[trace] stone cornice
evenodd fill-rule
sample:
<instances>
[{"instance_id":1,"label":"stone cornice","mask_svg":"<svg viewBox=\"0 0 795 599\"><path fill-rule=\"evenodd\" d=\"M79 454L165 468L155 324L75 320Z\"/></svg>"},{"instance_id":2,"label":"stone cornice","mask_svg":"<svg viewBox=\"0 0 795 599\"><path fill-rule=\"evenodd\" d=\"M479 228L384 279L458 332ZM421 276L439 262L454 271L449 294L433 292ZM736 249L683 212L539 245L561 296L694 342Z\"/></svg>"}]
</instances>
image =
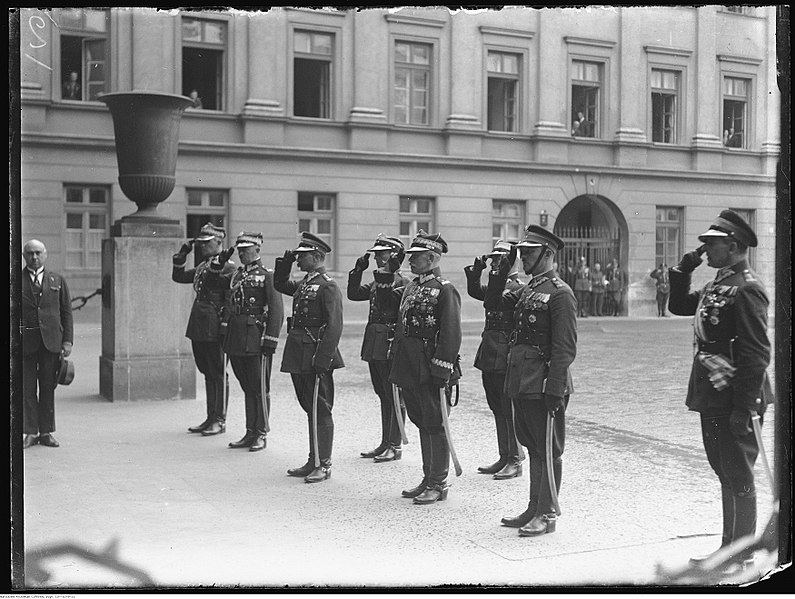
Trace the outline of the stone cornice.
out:
<instances>
[{"instance_id":1,"label":"stone cornice","mask_svg":"<svg viewBox=\"0 0 795 599\"><path fill-rule=\"evenodd\" d=\"M616 46L616 42L609 40L602 40L590 38L586 38L571 36L565 36L564 40L567 44L571 44L589 46L604 48L611 48Z\"/></svg>"},{"instance_id":2,"label":"stone cornice","mask_svg":"<svg viewBox=\"0 0 795 599\"><path fill-rule=\"evenodd\" d=\"M648 53L662 54L683 57L689 57L694 52L688 49L653 45L645 45L644 50Z\"/></svg>"},{"instance_id":3,"label":"stone cornice","mask_svg":"<svg viewBox=\"0 0 795 599\"><path fill-rule=\"evenodd\" d=\"M730 62L753 65L758 65L762 63L762 59L744 56L731 55L723 54L718 54L717 57L720 62Z\"/></svg>"},{"instance_id":4,"label":"stone cornice","mask_svg":"<svg viewBox=\"0 0 795 599\"><path fill-rule=\"evenodd\" d=\"M426 26L438 28L442 28L446 25L446 21L434 18L414 16L412 15L385 14L384 17L386 21L390 23Z\"/></svg>"},{"instance_id":5,"label":"stone cornice","mask_svg":"<svg viewBox=\"0 0 795 599\"><path fill-rule=\"evenodd\" d=\"M499 36L507 36L531 39L535 36L535 32L531 31L506 28L483 25L479 26L480 34L491 34Z\"/></svg>"}]
</instances>

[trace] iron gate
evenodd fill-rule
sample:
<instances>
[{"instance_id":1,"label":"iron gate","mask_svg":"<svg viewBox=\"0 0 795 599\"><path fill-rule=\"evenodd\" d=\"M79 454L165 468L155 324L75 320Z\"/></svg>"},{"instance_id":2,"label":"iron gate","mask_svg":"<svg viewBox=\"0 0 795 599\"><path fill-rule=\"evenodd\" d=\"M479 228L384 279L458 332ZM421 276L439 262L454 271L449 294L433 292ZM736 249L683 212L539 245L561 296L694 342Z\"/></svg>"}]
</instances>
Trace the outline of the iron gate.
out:
<instances>
[{"instance_id":1,"label":"iron gate","mask_svg":"<svg viewBox=\"0 0 795 599\"><path fill-rule=\"evenodd\" d=\"M619 231L600 227L563 227L554 231L563 241L565 246L558 257L559 266L567 265L570 260L576 267L581 256L585 256L588 267L592 267L595 262L600 262L603 271L613 258L618 259L619 263L624 264L620 252L620 240Z\"/></svg>"}]
</instances>

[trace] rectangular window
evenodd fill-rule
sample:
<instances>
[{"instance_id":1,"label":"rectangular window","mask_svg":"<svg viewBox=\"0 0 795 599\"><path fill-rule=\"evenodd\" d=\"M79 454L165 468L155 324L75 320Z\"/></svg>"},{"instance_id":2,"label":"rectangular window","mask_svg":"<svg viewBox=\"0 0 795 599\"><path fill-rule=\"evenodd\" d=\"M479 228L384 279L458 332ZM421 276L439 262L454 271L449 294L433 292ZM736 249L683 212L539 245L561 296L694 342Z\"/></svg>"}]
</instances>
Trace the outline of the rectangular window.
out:
<instances>
[{"instance_id":1,"label":"rectangular window","mask_svg":"<svg viewBox=\"0 0 795 599\"><path fill-rule=\"evenodd\" d=\"M748 104L750 95L751 83L749 79L745 79L725 76L723 80L723 142L726 147L747 148L748 133L747 129L748 121Z\"/></svg>"},{"instance_id":2,"label":"rectangular window","mask_svg":"<svg viewBox=\"0 0 795 599\"><path fill-rule=\"evenodd\" d=\"M755 7L750 6L734 5L723 6L723 10L736 14L753 15L755 14Z\"/></svg>"},{"instance_id":3,"label":"rectangular window","mask_svg":"<svg viewBox=\"0 0 795 599\"><path fill-rule=\"evenodd\" d=\"M186 226L188 238L193 238L199 235L201 227L208 223L226 228L228 199L228 192L224 190L200 189L190 188L186 190L187 196L187 203Z\"/></svg>"},{"instance_id":4,"label":"rectangular window","mask_svg":"<svg viewBox=\"0 0 795 599\"><path fill-rule=\"evenodd\" d=\"M60 37L60 66L63 82L61 87L62 99L73 101L96 101L100 94L107 91L108 44L107 33L109 29L109 12L105 10L62 8L58 14Z\"/></svg>"},{"instance_id":5,"label":"rectangular window","mask_svg":"<svg viewBox=\"0 0 795 599\"><path fill-rule=\"evenodd\" d=\"M399 201L399 218L400 222L399 229L400 237L406 248L410 247L412 240L420 229L428 233L435 232L435 225L433 215L434 203L434 199L429 197L405 196L400 196Z\"/></svg>"},{"instance_id":6,"label":"rectangular window","mask_svg":"<svg viewBox=\"0 0 795 599\"><path fill-rule=\"evenodd\" d=\"M194 98L194 107L212 110L223 110L224 62L227 34L225 22L182 17L182 94Z\"/></svg>"},{"instance_id":7,"label":"rectangular window","mask_svg":"<svg viewBox=\"0 0 795 599\"><path fill-rule=\"evenodd\" d=\"M521 55L493 51L489 51L487 55L488 86L487 95L487 126L489 131L500 131L513 132L518 130L517 115L518 100L517 96L520 82L521 62Z\"/></svg>"},{"instance_id":8,"label":"rectangular window","mask_svg":"<svg viewBox=\"0 0 795 599\"><path fill-rule=\"evenodd\" d=\"M746 209L730 208L744 219L753 230L756 231L756 210L752 209ZM756 267L755 260L756 248L748 248L748 252L747 257L749 266L754 270Z\"/></svg>"},{"instance_id":9,"label":"rectangular window","mask_svg":"<svg viewBox=\"0 0 795 599\"><path fill-rule=\"evenodd\" d=\"M572 135L578 137L600 137L601 92L603 67L602 63L573 60L572 66L571 95Z\"/></svg>"},{"instance_id":10,"label":"rectangular window","mask_svg":"<svg viewBox=\"0 0 795 599\"><path fill-rule=\"evenodd\" d=\"M494 200L492 212L492 244L501 239L517 241L521 238L521 234L526 223L525 214L525 203L517 201Z\"/></svg>"},{"instance_id":11,"label":"rectangular window","mask_svg":"<svg viewBox=\"0 0 795 599\"><path fill-rule=\"evenodd\" d=\"M75 185L65 185L64 190L66 226L66 247L65 268L73 270L101 270L102 239L109 234L108 225L109 191L106 187Z\"/></svg>"},{"instance_id":12,"label":"rectangular window","mask_svg":"<svg viewBox=\"0 0 795 599\"><path fill-rule=\"evenodd\" d=\"M394 117L396 123L405 124L425 125L429 124L431 66L432 46L428 44L397 41L395 47L394 98Z\"/></svg>"},{"instance_id":13,"label":"rectangular window","mask_svg":"<svg viewBox=\"0 0 795 599\"><path fill-rule=\"evenodd\" d=\"M683 209L679 207L658 207L656 209L656 247L655 266L663 263L669 266L675 265L683 253L682 238Z\"/></svg>"},{"instance_id":14,"label":"rectangular window","mask_svg":"<svg viewBox=\"0 0 795 599\"><path fill-rule=\"evenodd\" d=\"M294 55L293 90L294 116L300 116L330 119L331 115L330 99L331 95L330 89L334 36L330 34L295 30L293 44Z\"/></svg>"},{"instance_id":15,"label":"rectangular window","mask_svg":"<svg viewBox=\"0 0 795 599\"><path fill-rule=\"evenodd\" d=\"M335 212L336 198L335 194L307 192L298 192L298 232L307 231L317 236L334 248ZM332 253L327 259L326 267L331 270L333 266L327 261L336 254Z\"/></svg>"},{"instance_id":16,"label":"rectangular window","mask_svg":"<svg viewBox=\"0 0 795 599\"><path fill-rule=\"evenodd\" d=\"M652 69L651 74L652 129L652 142L677 144L677 129L679 105L679 99L680 73L676 71L657 69Z\"/></svg>"}]
</instances>

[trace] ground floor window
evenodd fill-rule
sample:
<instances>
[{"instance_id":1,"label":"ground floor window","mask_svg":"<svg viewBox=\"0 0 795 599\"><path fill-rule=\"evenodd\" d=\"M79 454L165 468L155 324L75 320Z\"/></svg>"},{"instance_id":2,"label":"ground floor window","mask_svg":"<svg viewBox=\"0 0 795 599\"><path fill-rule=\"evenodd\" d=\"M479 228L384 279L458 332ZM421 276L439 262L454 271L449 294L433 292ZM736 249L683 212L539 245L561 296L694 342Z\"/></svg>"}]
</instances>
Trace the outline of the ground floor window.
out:
<instances>
[{"instance_id":1,"label":"ground floor window","mask_svg":"<svg viewBox=\"0 0 795 599\"><path fill-rule=\"evenodd\" d=\"M95 186L73 185L64 185L66 233L65 244L65 269L72 270L100 271L101 267L102 251L102 239L108 236L108 205L109 191L106 187Z\"/></svg>"}]
</instances>

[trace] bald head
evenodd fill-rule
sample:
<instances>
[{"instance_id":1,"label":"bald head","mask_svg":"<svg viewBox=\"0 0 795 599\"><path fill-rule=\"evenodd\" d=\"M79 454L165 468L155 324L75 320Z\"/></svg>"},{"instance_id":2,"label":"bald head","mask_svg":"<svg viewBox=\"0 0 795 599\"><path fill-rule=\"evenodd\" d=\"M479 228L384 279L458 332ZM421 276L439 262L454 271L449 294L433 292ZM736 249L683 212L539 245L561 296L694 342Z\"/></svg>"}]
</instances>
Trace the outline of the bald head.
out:
<instances>
[{"instance_id":1,"label":"bald head","mask_svg":"<svg viewBox=\"0 0 795 599\"><path fill-rule=\"evenodd\" d=\"M45 263L47 256L47 250L44 244L38 240L34 239L28 241L23 247L23 254L27 267L34 270L41 268Z\"/></svg>"}]
</instances>

